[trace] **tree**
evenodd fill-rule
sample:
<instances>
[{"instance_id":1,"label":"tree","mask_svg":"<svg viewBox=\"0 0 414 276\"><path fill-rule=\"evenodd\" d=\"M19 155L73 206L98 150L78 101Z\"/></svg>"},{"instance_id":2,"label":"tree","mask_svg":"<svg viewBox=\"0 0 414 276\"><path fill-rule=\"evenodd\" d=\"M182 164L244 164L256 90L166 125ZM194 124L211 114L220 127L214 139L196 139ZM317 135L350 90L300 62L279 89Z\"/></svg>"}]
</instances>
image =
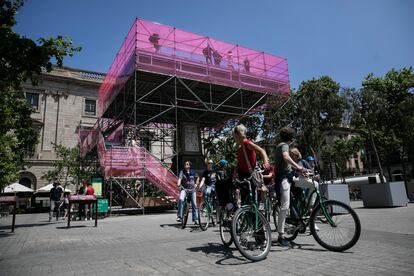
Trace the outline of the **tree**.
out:
<instances>
[{"instance_id":1,"label":"tree","mask_svg":"<svg viewBox=\"0 0 414 276\"><path fill-rule=\"evenodd\" d=\"M322 151L322 159L328 162L334 161L338 167L342 178L342 182L345 183L345 175L346 167L348 160L354 156L361 148L362 142L361 138L358 136L353 136L350 140L342 139L337 139L332 143L324 147Z\"/></svg>"},{"instance_id":2,"label":"tree","mask_svg":"<svg viewBox=\"0 0 414 276\"><path fill-rule=\"evenodd\" d=\"M12 28L16 24L15 15L22 7L25 1L21 0L10 1L0 0L0 88L1 95L0 100L0 189L11 182L17 180L19 171L23 168L25 158L32 155L35 149L38 137L38 132L33 126L30 116L33 110L27 103L21 88L23 82L30 80L34 86L38 82L38 77L44 70L51 71L52 67L52 61L55 60L58 66L62 66L64 57L67 56L72 56L75 52L80 51L80 47L75 47L70 39L71 38L59 36L55 38L40 38L37 42L21 36L15 33Z\"/></svg>"},{"instance_id":3,"label":"tree","mask_svg":"<svg viewBox=\"0 0 414 276\"><path fill-rule=\"evenodd\" d=\"M289 126L297 130L296 141L301 152L314 155L322 151L325 141L324 133L327 129L331 129L341 124L343 120L343 116L347 103L346 98L341 93L340 85L328 76L321 76L323 77L302 82L297 92L292 92L288 99L284 96L275 96L271 98L268 103L269 107L266 114L265 127L266 138L270 144L278 144L278 132L281 127Z\"/></svg>"},{"instance_id":4,"label":"tree","mask_svg":"<svg viewBox=\"0 0 414 276\"><path fill-rule=\"evenodd\" d=\"M57 159L53 162L54 169L47 172L42 177L50 182L57 180L65 187L70 184L76 184L76 191L78 188L77 184L84 181L90 181L91 177L99 173L99 167L93 166L93 160L89 159L90 155L86 155L85 157L80 157L78 148L74 147L72 148L66 147L60 144L54 144L54 148Z\"/></svg>"},{"instance_id":5,"label":"tree","mask_svg":"<svg viewBox=\"0 0 414 276\"><path fill-rule=\"evenodd\" d=\"M377 144L379 164L385 163L387 167L389 176L391 175L390 166L390 162L398 162L405 159L401 158L408 155L407 150L412 146L412 130L408 127L411 121L412 113L410 106L412 107L412 103L414 83L414 74L411 67L398 70L391 69L384 77L375 77L373 74L369 74L362 83L363 87L356 95L355 107L355 119L353 123L359 130L366 140L371 139L372 143L371 150Z\"/></svg>"}]
</instances>

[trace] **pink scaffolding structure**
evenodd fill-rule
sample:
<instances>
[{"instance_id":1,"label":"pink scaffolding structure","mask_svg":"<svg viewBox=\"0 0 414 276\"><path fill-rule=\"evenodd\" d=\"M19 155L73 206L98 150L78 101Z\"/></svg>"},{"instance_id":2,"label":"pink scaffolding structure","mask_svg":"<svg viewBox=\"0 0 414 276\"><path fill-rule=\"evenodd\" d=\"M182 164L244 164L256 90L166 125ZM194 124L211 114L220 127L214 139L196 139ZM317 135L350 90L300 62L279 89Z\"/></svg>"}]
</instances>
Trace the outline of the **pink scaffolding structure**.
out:
<instances>
[{"instance_id":1,"label":"pink scaffolding structure","mask_svg":"<svg viewBox=\"0 0 414 276\"><path fill-rule=\"evenodd\" d=\"M124 86L135 70L158 73L227 86L272 94L290 94L290 89L287 60L284 58L221 41L168 26L140 19L136 19L128 33L109 70L99 92L99 106L98 110L99 116L103 115L108 107Z\"/></svg>"},{"instance_id":2,"label":"pink scaffolding structure","mask_svg":"<svg viewBox=\"0 0 414 276\"><path fill-rule=\"evenodd\" d=\"M178 151L180 147L178 143L179 129L183 122L197 124L202 129L212 128L228 120L249 115L253 112L262 110L269 95L282 94L288 95L290 90L287 59L186 31L172 27L136 18L121 46L99 90L98 111L99 120L93 129L88 133L79 132L79 143L83 155L96 146L105 179L113 179L121 177L137 177L146 179L172 197L178 198L178 189L176 185L179 160ZM125 146L111 146L123 136L139 140L142 133L148 134L156 140L171 147L171 154L158 159L143 148L136 148ZM173 172L163 164L167 159L176 164Z\"/></svg>"}]
</instances>

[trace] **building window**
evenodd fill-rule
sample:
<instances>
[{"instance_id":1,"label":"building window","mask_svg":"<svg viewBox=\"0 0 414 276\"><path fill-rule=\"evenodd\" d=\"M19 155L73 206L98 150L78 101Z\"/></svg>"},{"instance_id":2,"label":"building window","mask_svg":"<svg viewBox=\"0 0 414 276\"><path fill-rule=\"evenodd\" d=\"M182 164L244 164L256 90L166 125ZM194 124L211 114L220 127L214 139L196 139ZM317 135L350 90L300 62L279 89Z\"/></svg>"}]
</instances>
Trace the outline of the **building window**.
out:
<instances>
[{"instance_id":1,"label":"building window","mask_svg":"<svg viewBox=\"0 0 414 276\"><path fill-rule=\"evenodd\" d=\"M39 94L33 93L26 93L26 99L29 105L35 109L37 110L39 107Z\"/></svg>"},{"instance_id":2,"label":"building window","mask_svg":"<svg viewBox=\"0 0 414 276\"><path fill-rule=\"evenodd\" d=\"M96 101L94 100L90 100L86 99L85 102L85 106L84 111L86 115L96 115Z\"/></svg>"}]
</instances>

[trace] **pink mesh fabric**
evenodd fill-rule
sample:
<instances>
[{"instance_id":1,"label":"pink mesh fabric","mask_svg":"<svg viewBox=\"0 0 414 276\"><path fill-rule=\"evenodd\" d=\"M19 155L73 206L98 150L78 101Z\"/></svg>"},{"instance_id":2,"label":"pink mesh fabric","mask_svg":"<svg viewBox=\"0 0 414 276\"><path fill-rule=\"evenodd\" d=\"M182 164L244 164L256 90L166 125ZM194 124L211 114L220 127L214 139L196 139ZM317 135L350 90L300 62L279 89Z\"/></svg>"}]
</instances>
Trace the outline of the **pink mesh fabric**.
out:
<instances>
[{"instance_id":1,"label":"pink mesh fabric","mask_svg":"<svg viewBox=\"0 0 414 276\"><path fill-rule=\"evenodd\" d=\"M112 147L106 148L104 138L101 131L95 130L91 130L90 133L96 133L96 143L98 151L100 166L105 179L109 179L111 177L144 177L150 181L155 186L168 195L178 199L179 197L179 190L176 184L177 182L177 177L169 170L163 166L159 160L144 148L140 147Z\"/></svg>"},{"instance_id":2,"label":"pink mesh fabric","mask_svg":"<svg viewBox=\"0 0 414 276\"><path fill-rule=\"evenodd\" d=\"M276 94L280 93L285 94L290 93L290 89L287 59L237 45L221 41L164 25L140 19L136 19L116 56L100 89L98 115L102 115L135 69L161 74L172 75L227 86L265 93Z\"/></svg>"}]
</instances>

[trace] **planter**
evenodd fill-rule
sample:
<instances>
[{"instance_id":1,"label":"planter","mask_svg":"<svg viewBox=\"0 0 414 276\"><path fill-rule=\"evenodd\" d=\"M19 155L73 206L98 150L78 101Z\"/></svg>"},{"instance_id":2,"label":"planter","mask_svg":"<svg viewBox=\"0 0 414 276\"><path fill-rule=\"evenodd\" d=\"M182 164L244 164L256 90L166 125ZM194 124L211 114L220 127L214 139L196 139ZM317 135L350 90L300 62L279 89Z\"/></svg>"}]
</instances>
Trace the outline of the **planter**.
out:
<instances>
[{"instance_id":1,"label":"planter","mask_svg":"<svg viewBox=\"0 0 414 276\"><path fill-rule=\"evenodd\" d=\"M414 182L408 182L407 185L407 195L410 201L414 201Z\"/></svg>"},{"instance_id":2,"label":"planter","mask_svg":"<svg viewBox=\"0 0 414 276\"><path fill-rule=\"evenodd\" d=\"M320 185L320 190L323 197L324 195L327 199L340 201L348 205L350 205L350 200L349 195L348 184L324 184ZM335 212L340 213L342 212L339 208L338 210L334 210Z\"/></svg>"},{"instance_id":3,"label":"planter","mask_svg":"<svg viewBox=\"0 0 414 276\"><path fill-rule=\"evenodd\" d=\"M400 181L401 182L374 183L376 184L365 184L361 186L361 191L363 202L364 207L394 207L407 206L408 200L404 182Z\"/></svg>"}]
</instances>

